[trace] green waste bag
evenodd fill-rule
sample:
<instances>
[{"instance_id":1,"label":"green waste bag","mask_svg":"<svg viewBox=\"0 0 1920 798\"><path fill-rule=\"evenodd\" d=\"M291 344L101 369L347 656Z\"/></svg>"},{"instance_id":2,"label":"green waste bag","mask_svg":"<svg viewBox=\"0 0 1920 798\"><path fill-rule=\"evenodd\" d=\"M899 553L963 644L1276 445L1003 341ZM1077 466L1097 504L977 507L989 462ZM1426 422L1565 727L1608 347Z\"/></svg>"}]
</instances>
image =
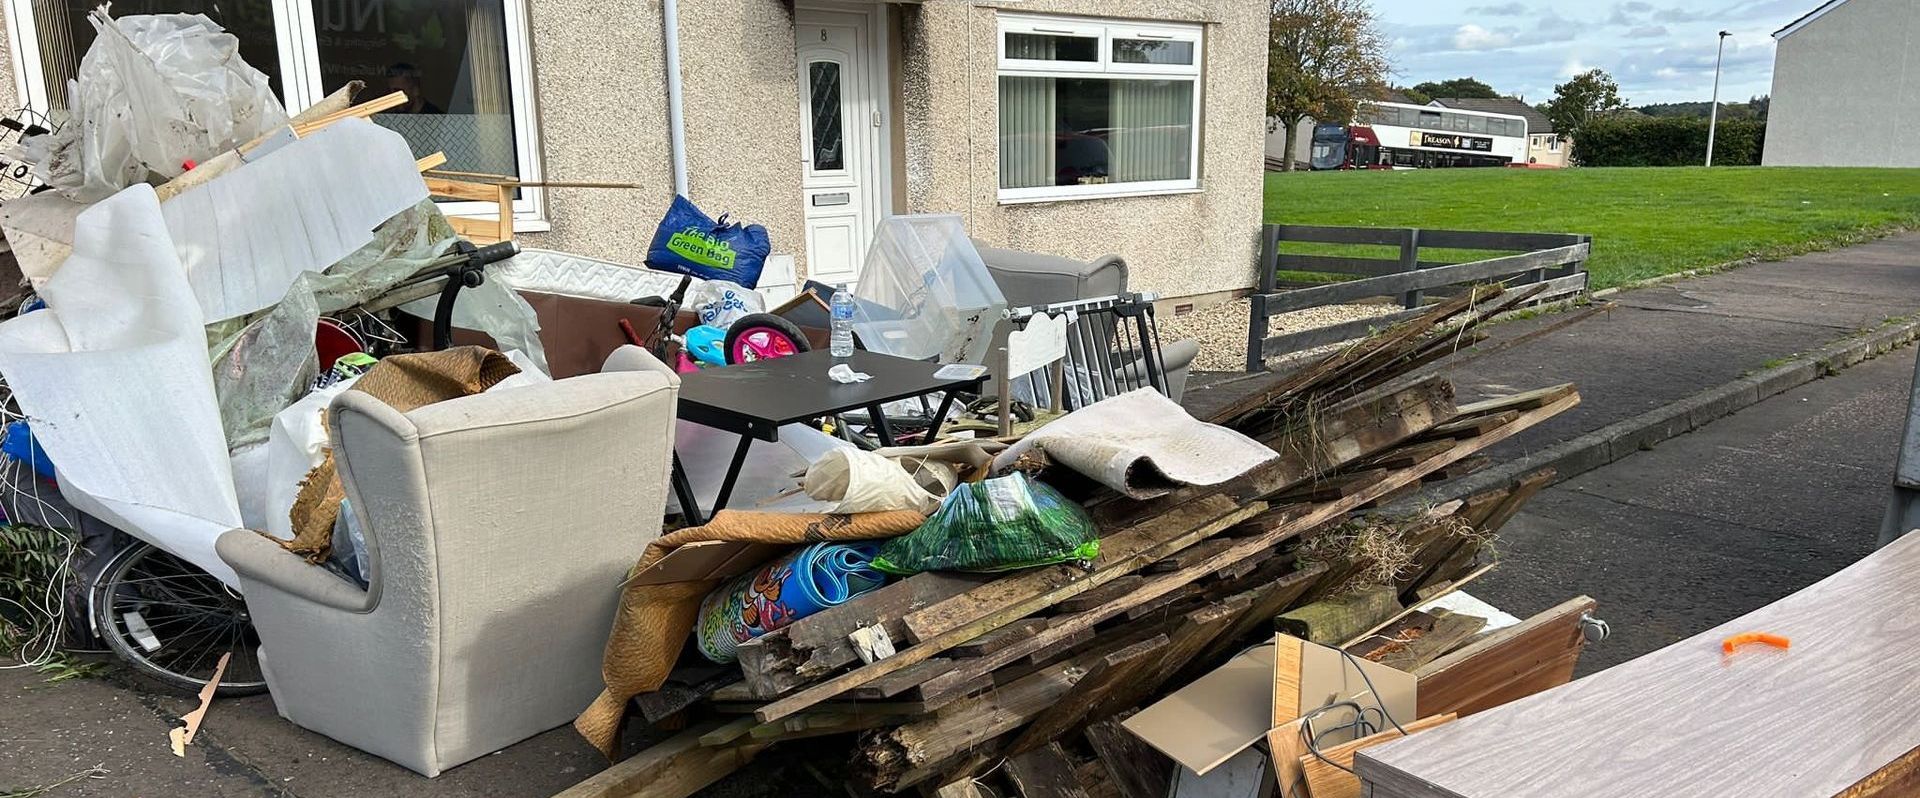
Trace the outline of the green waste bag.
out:
<instances>
[{"instance_id":1,"label":"green waste bag","mask_svg":"<svg viewBox=\"0 0 1920 798\"><path fill-rule=\"evenodd\" d=\"M1074 561L1090 563L1099 553L1097 528L1085 509L1046 484L1028 480L1022 473L958 486L941 503L936 512L914 531L884 543L872 566L897 576L927 571L993 572Z\"/></svg>"}]
</instances>

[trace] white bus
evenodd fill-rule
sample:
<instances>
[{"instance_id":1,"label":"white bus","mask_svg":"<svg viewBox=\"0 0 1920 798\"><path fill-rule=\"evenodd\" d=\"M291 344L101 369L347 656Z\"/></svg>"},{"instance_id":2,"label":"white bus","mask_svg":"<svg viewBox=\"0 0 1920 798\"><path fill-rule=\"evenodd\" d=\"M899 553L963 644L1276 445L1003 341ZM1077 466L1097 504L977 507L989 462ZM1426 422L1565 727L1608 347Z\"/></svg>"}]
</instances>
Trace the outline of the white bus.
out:
<instances>
[{"instance_id":1,"label":"white bus","mask_svg":"<svg viewBox=\"0 0 1920 798\"><path fill-rule=\"evenodd\" d=\"M1342 132L1335 126L1321 126L1314 132L1312 169L1440 168L1526 165L1528 149L1527 121L1520 116L1383 102L1361 104L1354 123Z\"/></svg>"}]
</instances>

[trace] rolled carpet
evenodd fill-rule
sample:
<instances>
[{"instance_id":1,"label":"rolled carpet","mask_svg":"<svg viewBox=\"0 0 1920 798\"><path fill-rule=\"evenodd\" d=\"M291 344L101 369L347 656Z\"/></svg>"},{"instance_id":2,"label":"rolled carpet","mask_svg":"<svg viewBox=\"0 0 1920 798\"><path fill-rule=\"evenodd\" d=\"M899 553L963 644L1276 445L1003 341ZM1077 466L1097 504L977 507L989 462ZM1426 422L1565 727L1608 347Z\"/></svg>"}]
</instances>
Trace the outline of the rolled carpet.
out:
<instances>
[{"instance_id":1,"label":"rolled carpet","mask_svg":"<svg viewBox=\"0 0 1920 798\"><path fill-rule=\"evenodd\" d=\"M874 542L812 544L729 581L707 595L701 606L694 640L702 654L718 664L734 663L738 645L829 607L836 606L884 584L885 575L870 565L880 546Z\"/></svg>"}]
</instances>

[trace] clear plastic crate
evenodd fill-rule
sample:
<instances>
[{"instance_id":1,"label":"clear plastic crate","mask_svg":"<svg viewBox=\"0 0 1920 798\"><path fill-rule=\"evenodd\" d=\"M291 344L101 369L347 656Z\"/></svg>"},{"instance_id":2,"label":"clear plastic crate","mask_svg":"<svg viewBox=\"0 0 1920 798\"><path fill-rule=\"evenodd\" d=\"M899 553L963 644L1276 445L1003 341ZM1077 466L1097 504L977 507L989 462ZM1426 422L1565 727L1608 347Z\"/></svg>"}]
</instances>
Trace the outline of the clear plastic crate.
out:
<instances>
[{"instance_id":1,"label":"clear plastic crate","mask_svg":"<svg viewBox=\"0 0 1920 798\"><path fill-rule=\"evenodd\" d=\"M942 363L983 363L988 355L992 332L1008 305L965 231L958 215L910 215L889 217L880 224L868 252L855 291L857 302L854 327L865 349L913 359L936 359Z\"/></svg>"}]
</instances>

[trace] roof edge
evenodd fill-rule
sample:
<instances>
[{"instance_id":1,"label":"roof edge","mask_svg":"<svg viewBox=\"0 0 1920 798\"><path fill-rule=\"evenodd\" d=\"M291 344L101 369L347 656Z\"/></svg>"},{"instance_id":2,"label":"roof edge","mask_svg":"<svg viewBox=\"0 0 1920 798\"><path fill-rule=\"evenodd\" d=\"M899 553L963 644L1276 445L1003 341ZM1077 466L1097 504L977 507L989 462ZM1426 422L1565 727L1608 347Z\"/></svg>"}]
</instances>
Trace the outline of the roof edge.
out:
<instances>
[{"instance_id":1,"label":"roof edge","mask_svg":"<svg viewBox=\"0 0 1920 798\"><path fill-rule=\"evenodd\" d=\"M1829 0L1825 3L1771 34L1774 39L1779 40L1791 35L1815 21L1829 12L1845 4L1849 0Z\"/></svg>"}]
</instances>

